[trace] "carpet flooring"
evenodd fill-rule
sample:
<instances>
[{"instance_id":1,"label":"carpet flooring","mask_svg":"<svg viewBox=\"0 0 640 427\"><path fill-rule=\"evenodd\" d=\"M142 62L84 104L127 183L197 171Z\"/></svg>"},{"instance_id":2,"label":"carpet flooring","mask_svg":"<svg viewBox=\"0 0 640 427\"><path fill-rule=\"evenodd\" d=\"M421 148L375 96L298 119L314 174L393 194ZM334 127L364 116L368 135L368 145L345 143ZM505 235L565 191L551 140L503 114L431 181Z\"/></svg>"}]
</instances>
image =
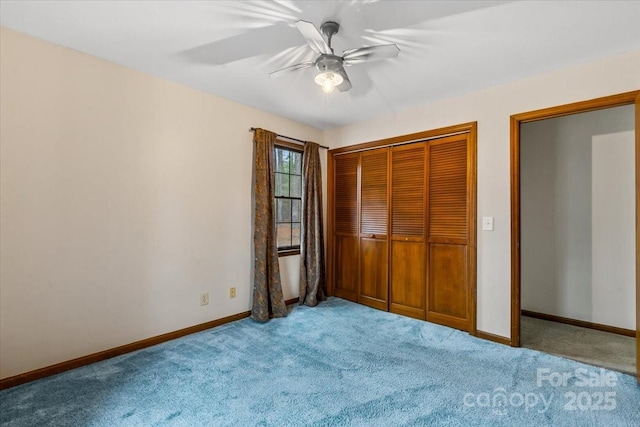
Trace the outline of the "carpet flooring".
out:
<instances>
[{"instance_id":1,"label":"carpet flooring","mask_svg":"<svg viewBox=\"0 0 640 427\"><path fill-rule=\"evenodd\" d=\"M635 375L636 371L636 338L612 333L534 318L521 316L521 343L522 347L541 351L628 374Z\"/></svg>"},{"instance_id":2,"label":"carpet flooring","mask_svg":"<svg viewBox=\"0 0 640 427\"><path fill-rule=\"evenodd\" d=\"M640 426L640 388L633 377L527 349L516 349L472 337L464 332L364 307L334 297L314 308L296 307L287 317L262 324L246 319L0 392L0 423L4 426L382 426Z\"/></svg>"}]
</instances>

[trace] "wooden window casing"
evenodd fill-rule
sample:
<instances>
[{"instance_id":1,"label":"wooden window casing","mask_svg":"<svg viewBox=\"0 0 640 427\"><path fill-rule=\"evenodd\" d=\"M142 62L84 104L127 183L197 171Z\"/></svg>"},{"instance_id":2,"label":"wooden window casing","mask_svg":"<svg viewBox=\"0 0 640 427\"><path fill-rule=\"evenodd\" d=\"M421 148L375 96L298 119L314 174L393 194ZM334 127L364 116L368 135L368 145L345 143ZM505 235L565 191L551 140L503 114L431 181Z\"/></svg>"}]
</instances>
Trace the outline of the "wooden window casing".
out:
<instances>
[{"instance_id":1,"label":"wooden window casing","mask_svg":"<svg viewBox=\"0 0 640 427\"><path fill-rule=\"evenodd\" d=\"M302 187L303 183L302 172L302 156L303 150L301 146L277 139L274 152L275 164L275 182L276 228L279 256L295 255L300 253L300 235L302 207Z\"/></svg>"}]
</instances>

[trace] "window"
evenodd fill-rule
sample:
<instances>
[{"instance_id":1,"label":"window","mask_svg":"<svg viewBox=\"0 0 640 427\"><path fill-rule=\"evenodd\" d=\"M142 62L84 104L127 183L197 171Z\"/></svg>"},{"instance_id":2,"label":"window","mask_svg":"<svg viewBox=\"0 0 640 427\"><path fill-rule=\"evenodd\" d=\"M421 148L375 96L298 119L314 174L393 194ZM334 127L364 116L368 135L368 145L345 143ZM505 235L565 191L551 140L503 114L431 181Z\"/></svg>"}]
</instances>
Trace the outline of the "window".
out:
<instances>
[{"instance_id":1,"label":"window","mask_svg":"<svg viewBox=\"0 0 640 427\"><path fill-rule=\"evenodd\" d=\"M299 253L300 243L301 202L302 190L302 150L286 145L275 145L275 192L277 239L278 250L281 255Z\"/></svg>"}]
</instances>

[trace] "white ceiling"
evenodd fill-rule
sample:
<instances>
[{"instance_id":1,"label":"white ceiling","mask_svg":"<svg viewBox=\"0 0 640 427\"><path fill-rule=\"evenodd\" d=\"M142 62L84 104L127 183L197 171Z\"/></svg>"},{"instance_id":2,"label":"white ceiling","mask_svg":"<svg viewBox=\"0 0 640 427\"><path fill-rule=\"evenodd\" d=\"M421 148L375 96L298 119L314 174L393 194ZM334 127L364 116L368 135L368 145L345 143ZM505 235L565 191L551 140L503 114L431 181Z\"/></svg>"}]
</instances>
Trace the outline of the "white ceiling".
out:
<instances>
[{"instance_id":1,"label":"white ceiling","mask_svg":"<svg viewBox=\"0 0 640 427\"><path fill-rule=\"evenodd\" d=\"M640 1L378 1L374 0L326 1L4 1L0 1L0 24L6 27L279 115L322 129L348 124L540 73L640 48ZM277 78L269 78L269 72L316 57L292 24L299 19L311 21L318 27L327 19L341 23L341 30L332 40L336 52L367 45L396 43L402 51L396 59L356 65L346 68L354 88L348 92L325 95L313 81L314 68Z\"/></svg>"}]
</instances>

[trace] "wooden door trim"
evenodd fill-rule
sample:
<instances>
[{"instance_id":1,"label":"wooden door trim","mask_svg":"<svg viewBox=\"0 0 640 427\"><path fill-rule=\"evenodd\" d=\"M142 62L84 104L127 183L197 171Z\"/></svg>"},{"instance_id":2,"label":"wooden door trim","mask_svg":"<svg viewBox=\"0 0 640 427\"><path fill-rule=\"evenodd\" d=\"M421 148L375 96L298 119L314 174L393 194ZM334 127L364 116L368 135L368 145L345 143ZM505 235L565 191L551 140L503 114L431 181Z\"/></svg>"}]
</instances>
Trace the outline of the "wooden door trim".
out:
<instances>
[{"instance_id":1,"label":"wooden door trim","mask_svg":"<svg viewBox=\"0 0 640 427\"><path fill-rule=\"evenodd\" d=\"M640 90L627 92L608 96L567 104L516 114L510 117L515 118L521 123L530 122L570 115L620 106L633 104L640 93Z\"/></svg>"},{"instance_id":2,"label":"wooden door trim","mask_svg":"<svg viewBox=\"0 0 640 427\"><path fill-rule=\"evenodd\" d=\"M640 270L640 221L639 217L640 209L640 90L636 90L604 97L583 101L512 115L510 119L510 171L511 195L511 345L516 347L520 346L521 287L520 278L520 271L521 265L519 244L521 227L520 214L520 124L536 121L626 105L635 105L635 119L636 185L636 273ZM637 356L640 362L640 275L636 274L636 316L637 320L636 333ZM637 368L637 377L640 382L640 369Z\"/></svg>"},{"instance_id":3,"label":"wooden door trim","mask_svg":"<svg viewBox=\"0 0 640 427\"><path fill-rule=\"evenodd\" d=\"M637 273L640 271L640 224L639 220L640 204L640 196L639 192L640 186L640 91L637 91L635 102L635 134L636 138L635 145L635 156L636 196L636 377L639 384L640 382L640 274Z\"/></svg>"},{"instance_id":4,"label":"wooden door trim","mask_svg":"<svg viewBox=\"0 0 640 427\"><path fill-rule=\"evenodd\" d=\"M468 163L467 168L468 173L467 180L467 205L469 210L468 215L468 269L469 300L468 304L469 316L469 333L474 336L477 336L477 123L469 128L467 155L467 159Z\"/></svg>"},{"instance_id":5,"label":"wooden door trim","mask_svg":"<svg viewBox=\"0 0 640 427\"><path fill-rule=\"evenodd\" d=\"M423 232L424 238L424 252L423 256L424 268L425 293L424 308L424 319L427 320L431 301L428 284L431 273L431 268L429 260L430 256L429 231L429 226L431 218L429 206L431 196L430 191L430 184L429 167L431 160L431 156L428 142L425 143L424 185L424 228Z\"/></svg>"},{"instance_id":6,"label":"wooden door trim","mask_svg":"<svg viewBox=\"0 0 640 427\"><path fill-rule=\"evenodd\" d=\"M387 278L386 276L387 289L386 312L391 310L392 293L391 284L391 273L393 268L393 264L391 256L393 243L392 242L392 190L393 186L392 177L393 148L387 148L387 205L387 225L386 229L387 233L386 239L387 245Z\"/></svg>"},{"instance_id":7,"label":"wooden door trim","mask_svg":"<svg viewBox=\"0 0 640 427\"><path fill-rule=\"evenodd\" d=\"M361 293L361 281L362 283L361 267L362 245L360 236L361 234L361 208L362 199L361 195L362 161L362 154L356 154L358 161L357 159L356 200L357 211L356 224L357 230L356 234L357 254L357 263L356 268L357 276L357 284L355 297L355 301L357 302Z\"/></svg>"},{"instance_id":8,"label":"wooden door trim","mask_svg":"<svg viewBox=\"0 0 640 427\"><path fill-rule=\"evenodd\" d=\"M472 129L477 128L477 122L466 123L430 130L404 135L378 140L328 150L329 155L343 154L360 151L366 151L370 149L377 148L388 147L433 139L437 139L449 136L466 133L470 133Z\"/></svg>"}]
</instances>

